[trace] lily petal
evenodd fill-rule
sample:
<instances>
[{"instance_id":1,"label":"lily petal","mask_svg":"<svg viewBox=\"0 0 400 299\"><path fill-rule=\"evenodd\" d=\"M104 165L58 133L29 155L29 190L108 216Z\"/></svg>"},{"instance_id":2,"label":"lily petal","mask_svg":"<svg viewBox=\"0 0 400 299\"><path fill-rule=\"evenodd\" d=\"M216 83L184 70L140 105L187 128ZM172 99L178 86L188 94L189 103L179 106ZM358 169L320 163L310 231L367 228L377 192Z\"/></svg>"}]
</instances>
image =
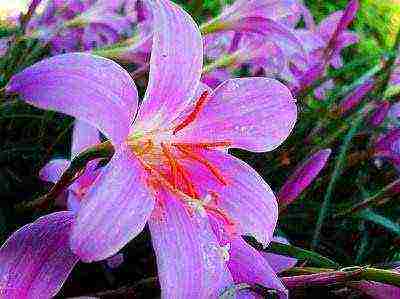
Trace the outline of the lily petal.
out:
<instances>
[{"instance_id":1,"label":"lily petal","mask_svg":"<svg viewBox=\"0 0 400 299\"><path fill-rule=\"evenodd\" d=\"M150 68L149 81L143 104L139 111L137 128L140 130L146 130L164 125L177 116L193 98L199 82L202 70L203 54L203 48L201 35L198 27L190 16L182 9L170 1L162 0L154 0L152 3L154 18L154 26L153 47L150 62Z\"/></svg>"},{"instance_id":2,"label":"lily petal","mask_svg":"<svg viewBox=\"0 0 400 299\"><path fill-rule=\"evenodd\" d=\"M59 179L64 171L69 167L70 163L70 161L65 159L55 159L50 161L39 171L39 176L42 180L54 183L56 183Z\"/></svg>"},{"instance_id":3,"label":"lily petal","mask_svg":"<svg viewBox=\"0 0 400 299\"><path fill-rule=\"evenodd\" d=\"M225 141L230 142L232 147L236 147L256 152L263 152L272 150L281 144L288 136L295 125L297 110L295 102L288 88L274 79L260 78L242 78L228 80L223 83L215 90L194 122L189 126L178 132L176 136L178 140L192 142L210 142Z\"/></svg>"},{"instance_id":4,"label":"lily petal","mask_svg":"<svg viewBox=\"0 0 400 299\"><path fill-rule=\"evenodd\" d=\"M117 145L125 139L129 131L129 127L137 108L137 92L134 82L126 71L113 61L99 57L81 53L73 53L56 56L37 63L12 77L6 89L9 93L18 93L26 102L43 109L49 109L64 113L85 121L97 128Z\"/></svg>"},{"instance_id":5,"label":"lily petal","mask_svg":"<svg viewBox=\"0 0 400 299\"><path fill-rule=\"evenodd\" d=\"M94 127L83 121L76 120L74 126L72 141L72 150L71 148L72 159L78 154L82 151L91 146L98 144L100 141L99 134L98 130Z\"/></svg>"},{"instance_id":6,"label":"lily petal","mask_svg":"<svg viewBox=\"0 0 400 299\"><path fill-rule=\"evenodd\" d=\"M78 260L77 256L73 254L69 247L68 238L74 213L68 212L58 212L40 218L33 223L26 225L13 234L0 249L0 283L1 287L0 294L2 298L51 298L57 294Z\"/></svg>"},{"instance_id":7,"label":"lily petal","mask_svg":"<svg viewBox=\"0 0 400 299\"><path fill-rule=\"evenodd\" d=\"M83 261L88 262L100 260L104 259L115 254L127 243L143 230L145 224L153 209L154 202L145 185L146 174L145 171L131 152L123 146L114 156L108 165L102 171L87 194L83 199L81 203L81 207L74 223L71 235L71 248Z\"/></svg>"},{"instance_id":8,"label":"lily petal","mask_svg":"<svg viewBox=\"0 0 400 299\"><path fill-rule=\"evenodd\" d=\"M149 221L149 225L152 237L152 242L157 258L158 274L160 281L162 292L162 298L173 298L177 299L190 298L217 298L231 282L217 241L208 222L207 217L202 217L196 214L190 215L187 209L176 199L164 190L160 190L158 198L163 201L163 212L154 214Z\"/></svg>"},{"instance_id":9,"label":"lily petal","mask_svg":"<svg viewBox=\"0 0 400 299\"><path fill-rule=\"evenodd\" d=\"M242 161L223 152L210 150L202 152L202 156L212 165L218 170L226 182L226 185L221 184L207 168L200 164L196 164L192 161L185 162L185 167L188 171L193 181L197 182L196 186L199 186L202 199L205 198L210 194L214 193L218 194L214 204L225 213L236 225L238 234L254 236L258 241L266 246L272 239L278 216L278 208L276 199L272 191L259 174L248 165Z\"/></svg>"},{"instance_id":10,"label":"lily petal","mask_svg":"<svg viewBox=\"0 0 400 299\"><path fill-rule=\"evenodd\" d=\"M238 237L231 240L230 245L231 243L230 258L228 264L229 269L235 282L246 282L252 284L259 284L265 287L277 290L279 294L280 299L288 298L288 292L274 271L263 256L256 250L249 245L241 238Z\"/></svg>"},{"instance_id":11,"label":"lily petal","mask_svg":"<svg viewBox=\"0 0 400 299\"><path fill-rule=\"evenodd\" d=\"M283 271L291 268L295 266L297 262L297 259L290 257L272 253L263 252L262 255L267 261L268 263L274 271L275 273L279 273ZM288 245L290 245L289 244L288 240L282 237L278 236L274 236L273 241Z\"/></svg>"}]
</instances>

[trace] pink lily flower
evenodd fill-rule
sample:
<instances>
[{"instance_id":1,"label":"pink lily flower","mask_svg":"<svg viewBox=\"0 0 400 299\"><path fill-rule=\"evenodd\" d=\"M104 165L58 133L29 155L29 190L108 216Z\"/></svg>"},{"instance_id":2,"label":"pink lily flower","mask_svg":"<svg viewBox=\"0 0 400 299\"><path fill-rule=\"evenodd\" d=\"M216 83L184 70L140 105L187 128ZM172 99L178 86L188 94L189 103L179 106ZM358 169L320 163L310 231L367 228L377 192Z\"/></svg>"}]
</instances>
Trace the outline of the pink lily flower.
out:
<instances>
[{"instance_id":1,"label":"pink lily flower","mask_svg":"<svg viewBox=\"0 0 400 299\"><path fill-rule=\"evenodd\" d=\"M246 164L227 153L228 148L235 147L258 152L272 150L284 141L294 127L297 114L295 102L289 90L276 80L261 78L245 78L226 81L213 91L200 84L203 54L202 39L198 28L190 16L176 5L166 0L150 1L154 15L154 34L148 88L139 110L136 86L128 73L117 64L107 59L86 54L65 54L42 61L14 76L6 88L8 92L17 93L27 102L44 109L51 109L71 115L94 126L109 138L115 147L115 154L83 198L80 210L65 230L58 230L53 237L65 240L63 249L72 252L85 262L102 260L115 254L149 224L156 256L163 298L215 298L228 286L235 282L259 283L281 291L281 297L286 297L286 291L274 272L260 253L245 243L240 235L252 235L266 246L272 238L278 215L277 201L270 188L257 173ZM17 245L8 240L7 248ZM45 225L41 219L33 225ZM69 261L59 267L71 265Z\"/></svg>"}]
</instances>

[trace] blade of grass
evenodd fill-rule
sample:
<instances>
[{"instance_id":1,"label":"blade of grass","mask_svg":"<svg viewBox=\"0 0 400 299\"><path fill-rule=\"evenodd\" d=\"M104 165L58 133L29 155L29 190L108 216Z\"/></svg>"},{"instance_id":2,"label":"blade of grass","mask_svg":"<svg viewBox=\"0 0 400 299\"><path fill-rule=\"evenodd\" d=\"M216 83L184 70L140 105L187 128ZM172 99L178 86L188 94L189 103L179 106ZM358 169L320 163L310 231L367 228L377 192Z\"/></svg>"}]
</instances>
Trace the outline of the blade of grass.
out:
<instances>
[{"instance_id":1,"label":"blade of grass","mask_svg":"<svg viewBox=\"0 0 400 299\"><path fill-rule=\"evenodd\" d=\"M366 208L375 206L380 203L381 199L389 192L395 187L400 185L400 179L398 179L383 188L374 195L358 203L342 212L338 213L332 217L335 218L346 216L350 214L353 214L361 210L366 209Z\"/></svg>"},{"instance_id":2,"label":"blade of grass","mask_svg":"<svg viewBox=\"0 0 400 299\"><path fill-rule=\"evenodd\" d=\"M345 137L338 156L336 160L334 170L325 195L323 201L320 212L318 216L316 227L311 245L311 248L314 249L318 246L319 241L322 227L327 216L330 205L331 198L338 179L342 172L345 165L346 160L347 152L351 144L352 139L359 129L362 124L366 114L366 109L362 109L360 113L353 123ZM368 106L365 108L369 108Z\"/></svg>"},{"instance_id":3,"label":"blade of grass","mask_svg":"<svg viewBox=\"0 0 400 299\"><path fill-rule=\"evenodd\" d=\"M262 244L260 244L252 238L248 237L244 237L247 242L255 248L260 251L268 252L286 256L294 257L302 261L307 261L311 263L316 266L327 268L333 268L335 269L339 267L339 264L334 261L315 252L291 245L284 244L276 242L271 242L268 248L264 248Z\"/></svg>"},{"instance_id":4,"label":"blade of grass","mask_svg":"<svg viewBox=\"0 0 400 299\"><path fill-rule=\"evenodd\" d=\"M367 209L356 214L355 217L359 217L365 220L367 220L376 224L380 225L384 227L388 230L400 236L400 225L387 218L376 213L371 210Z\"/></svg>"}]
</instances>

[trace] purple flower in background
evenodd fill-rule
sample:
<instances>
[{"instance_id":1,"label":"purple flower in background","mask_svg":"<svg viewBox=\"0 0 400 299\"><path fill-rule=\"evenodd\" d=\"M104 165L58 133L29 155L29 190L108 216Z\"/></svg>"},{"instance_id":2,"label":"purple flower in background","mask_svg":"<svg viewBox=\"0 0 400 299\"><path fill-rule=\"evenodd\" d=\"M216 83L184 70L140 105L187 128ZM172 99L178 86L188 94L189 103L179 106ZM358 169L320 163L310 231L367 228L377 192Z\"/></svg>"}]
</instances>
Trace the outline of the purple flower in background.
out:
<instances>
[{"instance_id":1,"label":"purple flower in background","mask_svg":"<svg viewBox=\"0 0 400 299\"><path fill-rule=\"evenodd\" d=\"M386 121L385 125L387 130L388 131L381 135L379 137L373 145L374 152L374 156L377 157L386 159L392 163L398 169L400 169L400 125L399 121L400 115L400 103L396 103L392 105L387 113Z\"/></svg>"},{"instance_id":2,"label":"purple flower in background","mask_svg":"<svg viewBox=\"0 0 400 299\"><path fill-rule=\"evenodd\" d=\"M8 92L18 93L24 100L38 107L65 113L87 122L108 137L114 145L115 154L83 197L80 208L72 224L64 234L69 236L71 249L80 259L87 262L101 260L115 254L149 224L156 257L163 298L214 298L234 282L258 283L280 290L283 298L287 292L263 256L244 242L240 235L252 235L265 246L272 238L278 215L277 202L270 188L256 172L243 162L227 154L227 148L235 147L257 152L272 150L285 140L295 124L297 113L295 102L289 90L278 81L264 78L245 78L226 81L213 91L200 83L203 54L202 39L198 28L190 16L177 6L166 0L150 1L153 8L154 29L148 88L139 110L136 86L128 73L111 60L85 54L64 54L42 61L14 76L6 88ZM8 283L18 286L18 279Z\"/></svg>"},{"instance_id":3,"label":"purple flower in background","mask_svg":"<svg viewBox=\"0 0 400 299\"><path fill-rule=\"evenodd\" d=\"M67 194L65 194L66 202L62 202L59 204L65 207L65 203L71 211L79 211L79 206L82 199L100 172L97 168L97 161L95 160L89 163L85 171L69 188ZM98 130L82 121L75 121L72 145L71 153L72 155L72 159L83 150L100 142ZM64 159L55 159L46 164L41 170L38 176L43 180L55 183L59 180L62 174L70 165L70 160Z\"/></svg>"},{"instance_id":4,"label":"purple flower in background","mask_svg":"<svg viewBox=\"0 0 400 299\"><path fill-rule=\"evenodd\" d=\"M389 101L382 101L377 107L372 115L371 114L370 122L372 126L378 126L382 124L388 115L389 111L391 106Z\"/></svg>"},{"instance_id":5,"label":"purple flower in background","mask_svg":"<svg viewBox=\"0 0 400 299\"><path fill-rule=\"evenodd\" d=\"M280 206L286 206L293 202L310 184L318 175L325 165L331 153L331 149L325 149L317 152L310 157L304 162L296 168L295 172L289 177L287 181L284 185L280 190L277 196Z\"/></svg>"},{"instance_id":6,"label":"purple flower in background","mask_svg":"<svg viewBox=\"0 0 400 299\"><path fill-rule=\"evenodd\" d=\"M226 30L247 30L251 31L258 30L263 30L266 28L256 28L255 23L265 27L264 19L270 19L275 20L283 24L293 28L297 24L301 17L303 10L302 4L297 0L285 0L281 1L269 0L238 0L228 7L217 17L204 26L210 28L216 28Z\"/></svg>"},{"instance_id":7,"label":"purple flower in background","mask_svg":"<svg viewBox=\"0 0 400 299\"><path fill-rule=\"evenodd\" d=\"M303 90L311 85L315 80L324 75L325 69L328 65L332 65L335 68L339 68L343 65L340 53L345 47L358 42L358 37L357 35L346 30L353 20L358 10L359 5L358 0L351 0L348 4L343 12L339 11L332 14L320 23L316 29L303 33L307 35L311 34L315 37L301 40L308 41L309 54L310 61L305 68L297 67L302 69L302 75L297 78L298 84L294 86L296 92ZM319 46L323 44L323 48Z\"/></svg>"},{"instance_id":8,"label":"purple flower in background","mask_svg":"<svg viewBox=\"0 0 400 299\"><path fill-rule=\"evenodd\" d=\"M37 37L50 45L53 54L75 51L86 51L102 47L109 46L115 43L123 41L129 36L136 34L140 34L144 25L148 20L142 16L146 14L141 10L145 10L141 0L133 0L131 1L119 0L108 1L104 0L48 0L42 13L34 15L29 25L28 32L31 35Z\"/></svg>"},{"instance_id":9,"label":"purple flower in background","mask_svg":"<svg viewBox=\"0 0 400 299\"><path fill-rule=\"evenodd\" d=\"M207 58L217 60L228 54L235 55L230 63L230 69L237 68L244 64L250 65L253 74L258 74L262 69L265 75L275 75L282 72L285 62L285 56L288 52L293 53L293 52L305 54L301 41L295 36L293 28L295 23L300 19L304 10L302 5L295 1L261 1L237 1L231 6L226 8L219 17L211 21L203 27L203 31L207 32L208 26L217 32L208 34L204 37L205 55ZM223 81L223 77L218 79L218 72L214 72L205 75L203 81L209 82L211 76L214 82L219 83Z\"/></svg>"},{"instance_id":10,"label":"purple flower in background","mask_svg":"<svg viewBox=\"0 0 400 299\"><path fill-rule=\"evenodd\" d=\"M385 158L387 159L396 166L396 168L400 169L400 128L396 128L389 130L389 132L383 135L379 138L375 144L374 149L374 155L377 157Z\"/></svg>"},{"instance_id":11,"label":"purple flower in background","mask_svg":"<svg viewBox=\"0 0 400 299\"><path fill-rule=\"evenodd\" d=\"M375 84L374 79L370 79L365 82L356 88L343 99L339 104L339 105L338 109L340 114L343 114L353 109L358 106L367 94L374 88Z\"/></svg>"},{"instance_id":12,"label":"purple flower in background","mask_svg":"<svg viewBox=\"0 0 400 299\"><path fill-rule=\"evenodd\" d=\"M324 75L329 64L338 69L343 64L340 54L342 49L358 41L357 35L346 30L358 7L358 1L351 1L345 11L332 14L316 26L312 16L305 6L297 1L236 1L233 5L225 9L220 16L212 20L203 27L203 31L215 32L206 35L204 40L206 57L213 60L220 60L222 64L227 63L228 67L222 66L218 69L203 75L203 82L211 83L215 86L223 81L227 75L232 76L232 71L244 65L248 65L252 74L279 78L287 82L292 90L296 92L302 90ZM324 98L326 92L335 86L331 80L314 93L320 99ZM305 22L305 27L300 29L294 28L302 17ZM225 60L224 55L230 55L230 60Z\"/></svg>"}]
</instances>

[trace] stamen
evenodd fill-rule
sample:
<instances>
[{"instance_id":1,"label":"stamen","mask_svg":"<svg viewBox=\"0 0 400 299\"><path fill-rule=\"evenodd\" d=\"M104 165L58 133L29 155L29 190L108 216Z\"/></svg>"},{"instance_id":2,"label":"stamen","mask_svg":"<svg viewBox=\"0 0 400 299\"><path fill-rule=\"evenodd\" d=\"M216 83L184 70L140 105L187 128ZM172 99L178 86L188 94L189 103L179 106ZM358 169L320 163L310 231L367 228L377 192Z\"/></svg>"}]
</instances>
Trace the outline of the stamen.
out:
<instances>
[{"instance_id":1,"label":"stamen","mask_svg":"<svg viewBox=\"0 0 400 299\"><path fill-rule=\"evenodd\" d=\"M192 197L193 198L198 198L198 195L194 187L193 183L192 183L186 170L181 166L168 147L163 143L161 143L161 146L164 154L167 158L168 162L170 165L172 173L172 184L175 189L177 188L178 178L179 173L181 175L184 182L184 183L188 189L188 195ZM166 179L169 180L169 178Z\"/></svg>"},{"instance_id":2,"label":"stamen","mask_svg":"<svg viewBox=\"0 0 400 299\"><path fill-rule=\"evenodd\" d=\"M151 139L148 139L147 142L144 147L142 151L141 150L141 154L143 154L149 151L153 146L154 145Z\"/></svg>"},{"instance_id":3,"label":"stamen","mask_svg":"<svg viewBox=\"0 0 400 299\"><path fill-rule=\"evenodd\" d=\"M174 136L176 133L184 128L194 121L197 116L204 106L205 103L208 98L208 91L204 91L198 100L195 106L193 111L176 127L174 128L173 132Z\"/></svg>"},{"instance_id":4,"label":"stamen","mask_svg":"<svg viewBox=\"0 0 400 299\"><path fill-rule=\"evenodd\" d=\"M212 165L210 162L199 155L186 149L184 146L180 145L176 145L176 146L179 150L190 158L191 158L197 161L202 164L209 169L212 174L216 177L221 184L226 186L227 184L219 169Z\"/></svg>"},{"instance_id":5,"label":"stamen","mask_svg":"<svg viewBox=\"0 0 400 299\"><path fill-rule=\"evenodd\" d=\"M177 185L178 175L178 171L177 162L174 158L172 154L168 148L164 143L161 143L161 146L164 154L167 158L168 162L169 162L172 174L172 184L175 189L176 189Z\"/></svg>"},{"instance_id":6,"label":"stamen","mask_svg":"<svg viewBox=\"0 0 400 299\"><path fill-rule=\"evenodd\" d=\"M185 184L186 184L187 188L188 188L189 196L193 198L199 198L199 196L194 187L194 186L191 181L187 172L181 165L177 164L178 168L178 170L181 174Z\"/></svg>"}]
</instances>

